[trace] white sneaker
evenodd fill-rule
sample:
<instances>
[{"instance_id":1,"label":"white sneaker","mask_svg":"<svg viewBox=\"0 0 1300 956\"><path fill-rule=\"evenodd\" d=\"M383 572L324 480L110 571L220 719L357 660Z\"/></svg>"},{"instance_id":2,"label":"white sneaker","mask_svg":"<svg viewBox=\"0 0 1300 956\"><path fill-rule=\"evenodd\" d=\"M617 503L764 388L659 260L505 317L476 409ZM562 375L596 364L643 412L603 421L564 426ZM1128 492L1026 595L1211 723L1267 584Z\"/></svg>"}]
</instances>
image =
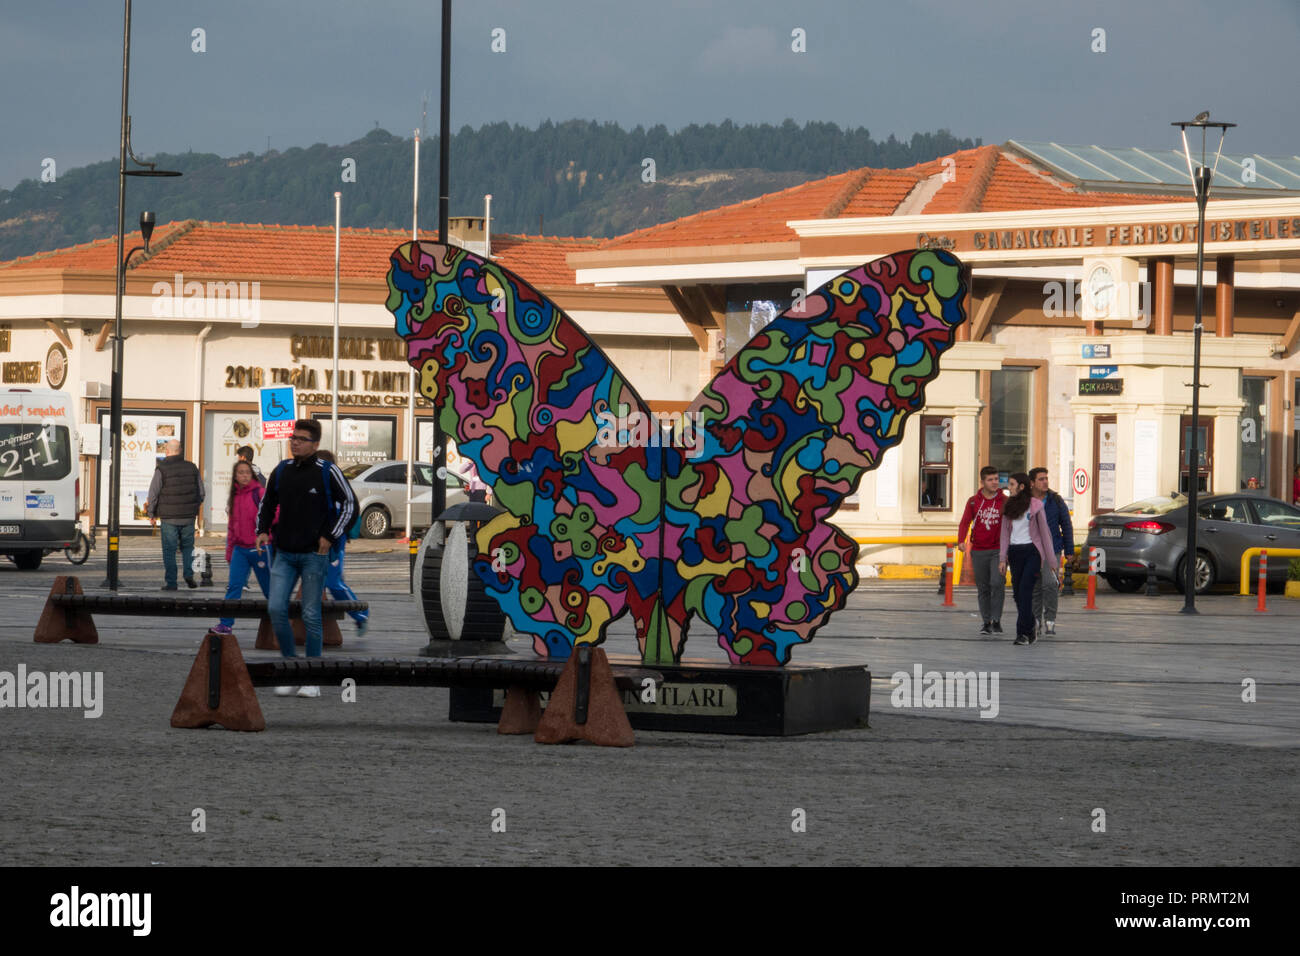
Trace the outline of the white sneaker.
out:
<instances>
[{"instance_id":1,"label":"white sneaker","mask_svg":"<svg viewBox=\"0 0 1300 956\"><path fill-rule=\"evenodd\" d=\"M1055 621L1048 620L1050 621L1045 621L1045 630L1048 635L1056 635L1055 625Z\"/></svg>"},{"instance_id":2,"label":"white sneaker","mask_svg":"<svg viewBox=\"0 0 1300 956\"><path fill-rule=\"evenodd\" d=\"M301 686L297 692L297 696L301 698L318 698L322 695L319 686Z\"/></svg>"},{"instance_id":3,"label":"white sneaker","mask_svg":"<svg viewBox=\"0 0 1300 956\"><path fill-rule=\"evenodd\" d=\"M298 692L300 688L293 686L277 686L274 693L278 696L291 696Z\"/></svg>"}]
</instances>

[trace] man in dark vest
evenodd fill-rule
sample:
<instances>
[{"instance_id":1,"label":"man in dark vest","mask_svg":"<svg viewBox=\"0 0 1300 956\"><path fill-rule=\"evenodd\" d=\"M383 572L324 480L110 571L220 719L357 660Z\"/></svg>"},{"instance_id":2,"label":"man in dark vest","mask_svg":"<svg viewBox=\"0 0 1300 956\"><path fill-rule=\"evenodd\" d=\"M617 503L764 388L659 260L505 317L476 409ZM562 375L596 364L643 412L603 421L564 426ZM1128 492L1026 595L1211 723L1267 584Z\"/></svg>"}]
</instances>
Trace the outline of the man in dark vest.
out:
<instances>
[{"instance_id":1,"label":"man in dark vest","mask_svg":"<svg viewBox=\"0 0 1300 956\"><path fill-rule=\"evenodd\" d=\"M165 580L162 590L177 591L176 551L179 546L182 557L185 581L190 588L198 588L192 569L195 524L205 492L197 466L182 457L180 441L172 438L164 447L166 457L159 461L149 488L146 510L152 526L162 521L161 537Z\"/></svg>"}]
</instances>

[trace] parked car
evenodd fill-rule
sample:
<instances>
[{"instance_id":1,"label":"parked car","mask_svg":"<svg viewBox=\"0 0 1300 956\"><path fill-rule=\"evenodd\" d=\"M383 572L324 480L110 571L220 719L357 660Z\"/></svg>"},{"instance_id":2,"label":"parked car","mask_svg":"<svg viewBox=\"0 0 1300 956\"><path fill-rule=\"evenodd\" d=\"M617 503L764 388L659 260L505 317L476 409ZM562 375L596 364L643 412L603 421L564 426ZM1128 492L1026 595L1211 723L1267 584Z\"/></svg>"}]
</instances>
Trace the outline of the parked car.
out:
<instances>
[{"instance_id":1,"label":"parked car","mask_svg":"<svg viewBox=\"0 0 1300 956\"><path fill-rule=\"evenodd\" d=\"M361 536L369 538L385 537L395 525L401 527L405 522L407 462L390 460L376 463L359 463L344 468L343 473L349 479L357 499ZM429 462L417 462L414 470L412 494L412 530L425 530L432 524L431 510L433 469ZM449 472L447 478L447 506L469 500L461 477Z\"/></svg>"},{"instance_id":2,"label":"parked car","mask_svg":"<svg viewBox=\"0 0 1300 956\"><path fill-rule=\"evenodd\" d=\"M1091 519L1082 557L1086 562L1089 546L1105 549L1105 580L1114 590L1131 593L1141 589L1145 580L1147 562L1154 562L1156 579L1172 581L1181 591L1184 587L1188 506L1182 494L1145 499ZM1248 491L1198 497L1197 556L1195 567L1195 592L1204 593L1217 583L1239 586L1241 554L1248 548L1300 549L1300 509L1283 501ZM1288 560L1269 560L1268 579L1271 584L1286 581ZM1258 575L1258 558L1251 558L1250 575Z\"/></svg>"}]
</instances>

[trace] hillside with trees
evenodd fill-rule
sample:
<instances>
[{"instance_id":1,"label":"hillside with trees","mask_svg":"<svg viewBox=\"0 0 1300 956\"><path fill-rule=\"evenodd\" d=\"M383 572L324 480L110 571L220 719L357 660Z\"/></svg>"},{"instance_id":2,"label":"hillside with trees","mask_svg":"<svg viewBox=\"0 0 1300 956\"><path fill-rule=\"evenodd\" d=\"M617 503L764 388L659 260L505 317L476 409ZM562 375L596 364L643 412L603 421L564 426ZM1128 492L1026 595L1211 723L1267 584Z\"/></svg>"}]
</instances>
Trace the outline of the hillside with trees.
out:
<instances>
[{"instance_id":1,"label":"hillside with trees","mask_svg":"<svg viewBox=\"0 0 1300 956\"><path fill-rule=\"evenodd\" d=\"M542 123L535 129L504 123L462 128L451 140L451 215L482 215L484 194L491 193L494 233L612 236L856 167L900 168L980 144L981 140L959 139L945 130L915 134L907 141L873 139L865 128L841 129L834 123L797 123L788 119L780 125L694 124L674 132L661 125L623 130L618 124L576 120ZM130 229L141 209L152 209L160 222L193 218L214 221L328 225L333 223L333 191L343 190L343 223L350 227L410 228L413 142L377 128L346 146L316 145L226 158L208 153L159 154L149 159L185 175L169 179L128 178L126 219ZM0 190L0 261L113 235L116 228L116 158L59 173L56 182L24 181L11 190ZM437 228L438 148L436 135L421 143L420 221L422 230ZM648 183L648 161L653 159L654 181Z\"/></svg>"}]
</instances>

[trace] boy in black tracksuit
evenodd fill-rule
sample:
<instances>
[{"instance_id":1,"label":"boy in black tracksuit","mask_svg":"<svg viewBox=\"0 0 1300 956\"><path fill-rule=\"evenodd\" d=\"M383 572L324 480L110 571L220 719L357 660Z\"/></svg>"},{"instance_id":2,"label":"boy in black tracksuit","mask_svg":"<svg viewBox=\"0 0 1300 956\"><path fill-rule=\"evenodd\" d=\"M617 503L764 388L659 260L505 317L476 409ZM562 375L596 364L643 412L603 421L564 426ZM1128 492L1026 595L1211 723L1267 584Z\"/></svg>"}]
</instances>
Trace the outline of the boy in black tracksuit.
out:
<instances>
[{"instance_id":1,"label":"boy in black tracksuit","mask_svg":"<svg viewBox=\"0 0 1300 956\"><path fill-rule=\"evenodd\" d=\"M306 656L322 656L321 600L331 547L345 536L357 506L350 486L337 466L316 457L321 425L312 419L296 421L290 447L293 458L281 462L269 477L258 515L258 547L271 538L275 547L268 610L283 657L296 657L294 637L288 614L288 605L294 585L302 578L302 616L306 634ZM300 687L299 696L319 697L319 687ZM277 694L293 693L293 688L277 688Z\"/></svg>"}]
</instances>

